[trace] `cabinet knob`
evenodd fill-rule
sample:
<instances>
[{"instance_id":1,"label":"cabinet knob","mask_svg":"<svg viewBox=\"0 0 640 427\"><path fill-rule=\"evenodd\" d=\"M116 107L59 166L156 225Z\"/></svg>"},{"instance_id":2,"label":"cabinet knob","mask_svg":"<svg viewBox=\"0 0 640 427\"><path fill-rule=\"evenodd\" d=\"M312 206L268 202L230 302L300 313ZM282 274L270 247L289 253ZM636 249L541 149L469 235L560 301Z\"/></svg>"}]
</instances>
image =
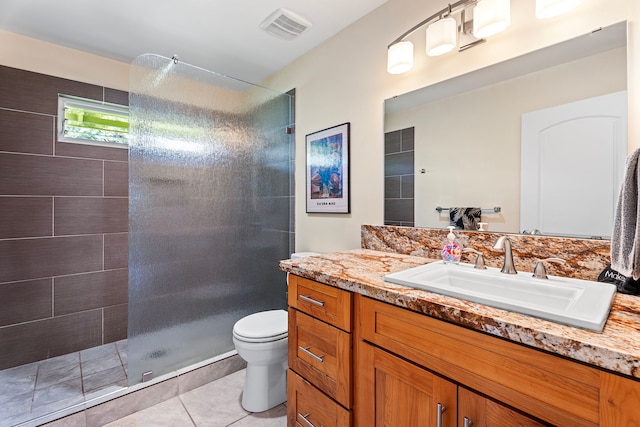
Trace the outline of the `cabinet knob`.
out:
<instances>
[{"instance_id":1,"label":"cabinet knob","mask_svg":"<svg viewBox=\"0 0 640 427\"><path fill-rule=\"evenodd\" d=\"M473 425L473 421L466 417L464 417L464 422L463 427L472 427Z\"/></svg>"}]
</instances>

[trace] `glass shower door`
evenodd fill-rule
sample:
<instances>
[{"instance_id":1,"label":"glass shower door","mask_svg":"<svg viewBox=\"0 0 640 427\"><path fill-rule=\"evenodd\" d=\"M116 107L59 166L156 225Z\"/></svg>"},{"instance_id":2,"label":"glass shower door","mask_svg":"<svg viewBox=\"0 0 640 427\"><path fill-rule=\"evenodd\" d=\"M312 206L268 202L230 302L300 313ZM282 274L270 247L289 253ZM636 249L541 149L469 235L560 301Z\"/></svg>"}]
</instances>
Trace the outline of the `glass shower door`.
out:
<instances>
[{"instance_id":1,"label":"glass shower door","mask_svg":"<svg viewBox=\"0 0 640 427\"><path fill-rule=\"evenodd\" d=\"M161 56L144 54L132 63L130 78L129 231L129 292L128 369L130 385L138 383L148 371L155 377L233 350L232 327L238 319L253 312L286 307L286 275L277 269L278 260L288 258L290 253L293 137L285 131L291 124L291 96L223 76Z\"/></svg>"}]
</instances>

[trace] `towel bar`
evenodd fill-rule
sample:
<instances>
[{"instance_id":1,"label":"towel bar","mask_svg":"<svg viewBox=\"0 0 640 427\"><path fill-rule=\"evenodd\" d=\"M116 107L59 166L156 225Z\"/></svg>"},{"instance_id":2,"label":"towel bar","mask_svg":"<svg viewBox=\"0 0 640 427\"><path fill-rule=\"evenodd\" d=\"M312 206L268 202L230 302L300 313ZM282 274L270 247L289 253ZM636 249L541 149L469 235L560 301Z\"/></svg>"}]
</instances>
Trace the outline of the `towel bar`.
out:
<instances>
[{"instance_id":1,"label":"towel bar","mask_svg":"<svg viewBox=\"0 0 640 427\"><path fill-rule=\"evenodd\" d=\"M493 213L497 213L501 212L501 207L495 207L491 208L481 208L481 211L484 212ZM436 211L440 213L443 211L448 211L451 209L449 208L443 208L439 206L435 208Z\"/></svg>"}]
</instances>

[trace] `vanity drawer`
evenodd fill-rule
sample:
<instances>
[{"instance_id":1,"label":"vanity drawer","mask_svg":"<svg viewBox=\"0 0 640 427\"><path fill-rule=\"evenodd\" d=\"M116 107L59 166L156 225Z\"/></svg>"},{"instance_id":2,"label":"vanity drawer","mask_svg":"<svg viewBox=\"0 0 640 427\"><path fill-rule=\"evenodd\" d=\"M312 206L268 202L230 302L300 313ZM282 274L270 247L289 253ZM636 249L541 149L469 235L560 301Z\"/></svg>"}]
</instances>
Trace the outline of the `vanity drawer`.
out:
<instances>
[{"instance_id":1,"label":"vanity drawer","mask_svg":"<svg viewBox=\"0 0 640 427\"><path fill-rule=\"evenodd\" d=\"M348 408L351 407L352 400L351 389L351 376L352 366L351 362L352 346L351 334L350 334L296 310L290 308L289 313L288 355L289 367L310 382L329 396Z\"/></svg>"},{"instance_id":2,"label":"vanity drawer","mask_svg":"<svg viewBox=\"0 0 640 427\"><path fill-rule=\"evenodd\" d=\"M287 410L288 426L295 426L308 427L311 425L315 426L334 427L345 427L351 425L351 412L343 408L338 404L329 398L311 384L291 370L288 371L287 384L288 391Z\"/></svg>"},{"instance_id":3,"label":"vanity drawer","mask_svg":"<svg viewBox=\"0 0 640 427\"><path fill-rule=\"evenodd\" d=\"M352 332L352 317L351 313L352 299L352 293L308 279L293 275L289 275L288 284L288 305L312 316L348 332Z\"/></svg>"}]
</instances>

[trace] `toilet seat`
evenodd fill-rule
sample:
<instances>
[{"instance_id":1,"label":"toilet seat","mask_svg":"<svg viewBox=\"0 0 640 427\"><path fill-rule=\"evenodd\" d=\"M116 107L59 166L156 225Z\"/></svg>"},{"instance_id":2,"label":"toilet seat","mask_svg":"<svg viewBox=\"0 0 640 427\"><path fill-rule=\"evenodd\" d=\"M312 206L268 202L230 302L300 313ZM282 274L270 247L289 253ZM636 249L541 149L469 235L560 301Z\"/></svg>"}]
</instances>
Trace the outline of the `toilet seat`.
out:
<instances>
[{"instance_id":1,"label":"toilet seat","mask_svg":"<svg viewBox=\"0 0 640 427\"><path fill-rule=\"evenodd\" d=\"M283 310L271 310L252 314L241 319L236 322L233 329L233 334L235 338L241 341L258 343L263 342L274 342L288 337L288 318L287 311Z\"/></svg>"}]
</instances>

